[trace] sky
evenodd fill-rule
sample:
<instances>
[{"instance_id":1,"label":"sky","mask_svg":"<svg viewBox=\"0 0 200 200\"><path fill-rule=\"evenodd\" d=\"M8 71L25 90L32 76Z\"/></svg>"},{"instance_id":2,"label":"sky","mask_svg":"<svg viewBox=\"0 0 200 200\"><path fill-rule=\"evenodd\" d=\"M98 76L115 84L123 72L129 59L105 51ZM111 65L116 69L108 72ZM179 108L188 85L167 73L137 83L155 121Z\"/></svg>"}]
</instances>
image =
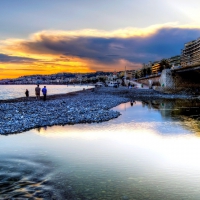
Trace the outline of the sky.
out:
<instances>
[{"instance_id":1,"label":"sky","mask_svg":"<svg viewBox=\"0 0 200 200\"><path fill-rule=\"evenodd\" d=\"M143 63L159 60L173 56L180 55L185 43L200 37L200 16L198 8L200 7L200 1L194 0L166 0L98 0L33 0L2 0L0 3L0 79L13 78L26 75L39 74L51 74L64 72L81 73L101 71L108 71L112 72L126 69L131 70L141 68Z\"/></svg>"}]
</instances>

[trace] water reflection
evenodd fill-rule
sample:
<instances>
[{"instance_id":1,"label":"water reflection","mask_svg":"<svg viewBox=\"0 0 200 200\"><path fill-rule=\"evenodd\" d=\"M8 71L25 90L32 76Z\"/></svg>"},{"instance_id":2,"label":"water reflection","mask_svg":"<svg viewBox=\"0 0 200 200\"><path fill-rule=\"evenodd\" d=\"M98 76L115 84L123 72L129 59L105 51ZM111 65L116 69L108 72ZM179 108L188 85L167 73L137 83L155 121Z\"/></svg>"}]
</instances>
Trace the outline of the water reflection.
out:
<instances>
[{"instance_id":1,"label":"water reflection","mask_svg":"<svg viewBox=\"0 0 200 200\"><path fill-rule=\"evenodd\" d=\"M198 118L193 118L193 110L191 116L185 109L189 109L187 104L182 104L178 102L166 102L154 101L152 102L135 102L133 106L129 103L120 105L114 109L120 111L122 115L120 117L110 121L99 124L82 124L67 126L60 126L46 127L33 130L23 134L1 137L0 144L0 149L2 184L9 185L4 187L4 193L0 193L0 198L5 198L6 193L12 197L17 193L19 197L28 197L33 196L39 198L49 199L53 198L58 199L120 199L200 199L200 163L199 159L200 149L200 138L196 137L196 133L192 126L187 125L190 119L196 123ZM10 167L9 174L7 174L8 167ZM13 182L9 181L14 177ZM188 115L183 115L186 111ZM21 188L19 192L17 187ZM42 197L42 193L46 195Z\"/></svg>"},{"instance_id":2,"label":"water reflection","mask_svg":"<svg viewBox=\"0 0 200 200\"><path fill-rule=\"evenodd\" d=\"M151 101L143 102L143 105L148 107L149 109L153 109L158 110L161 114L163 118L167 119L171 119L174 121L180 121L182 125L183 126L188 129L192 131L197 135L200 135L200 120L199 122L200 116L200 101L194 101L184 100L186 101L180 100L167 100L163 101L160 100L156 101Z\"/></svg>"},{"instance_id":3,"label":"water reflection","mask_svg":"<svg viewBox=\"0 0 200 200\"><path fill-rule=\"evenodd\" d=\"M47 126L43 126L45 127L39 127L35 129L40 133L41 132L43 132L47 130Z\"/></svg>"}]
</instances>

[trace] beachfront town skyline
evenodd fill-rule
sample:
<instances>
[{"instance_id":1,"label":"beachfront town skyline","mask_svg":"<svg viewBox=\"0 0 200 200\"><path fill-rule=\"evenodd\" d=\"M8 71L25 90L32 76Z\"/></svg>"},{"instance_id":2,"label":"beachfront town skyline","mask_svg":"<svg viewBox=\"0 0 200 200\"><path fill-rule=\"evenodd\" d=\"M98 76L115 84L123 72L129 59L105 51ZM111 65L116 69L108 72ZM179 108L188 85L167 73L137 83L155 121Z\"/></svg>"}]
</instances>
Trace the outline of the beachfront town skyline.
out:
<instances>
[{"instance_id":1,"label":"beachfront town skyline","mask_svg":"<svg viewBox=\"0 0 200 200\"><path fill-rule=\"evenodd\" d=\"M157 0L140 2L135 0L115 1L102 1L94 2L90 0L82 1L71 1L59 0L55 2L46 0L42 1L36 0L34 2L20 1L20 6L15 0L9 0L0 2L0 14L1 18L0 23L1 28L0 33L0 79L15 78L26 75L37 74L43 75L48 74L53 74L65 72L78 73L89 73L99 71L107 71L111 72L124 70L124 65L129 70L136 70L142 68L143 63L148 63L150 60L157 61L177 55L180 55L181 50L186 42L194 40L200 36L200 28L198 18L199 14L198 9L200 3L196 1L177 0L176 2L170 0L166 2Z\"/></svg>"},{"instance_id":2,"label":"beachfront town skyline","mask_svg":"<svg viewBox=\"0 0 200 200\"><path fill-rule=\"evenodd\" d=\"M119 71L109 72L99 71L88 73L69 73L63 72L61 73L44 75L38 74L34 74L26 76L22 76L12 79L0 79L0 84L35 84L39 83L56 84L63 84L77 82L95 82L99 81L99 77L102 81L104 81L109 78L108 77L113 75L117 75L116 79L117 78L121 78L125 76L126 73L126 78L131 79L129 80L141 78L147 76L153 75L157 75L161 73L163 69L167 68L180 67L181 63L181 56L177 55L167 59L163 59L159 61L145 63L144 62L142 67L137 70L128 70L125 65L125 69L123 71Z\"/></svg>"},{"instance_id":3,"label":"beachfront town skyline","mask_svg":"<svg viewBox=\"0 0 200 200\"><path fill-rule=\"evenodd\" d=\"M163 59L160 61L150 62L146 64L143 64L143 67L137 70L127 70L126 68L122 71L106 72L100 71L89 73L61 73L46 75L35 74L27 76L23 76L13 79L4 79L0 80L0 84L42 84L40 83L47 84L67 84L80 82L85 83L92 83L100 81L104 82L109 79L114 79L116 80L117 78L121 79L125 77L130 80L135 79L141 78L147 76L160 74L164 68L179 67L181 63L181 57L178 55L167 59Z\"/></svg>"},{"instance_id":4,"label":"beachfront town skyline","mask_svg":"<svg viewBox=\"0 0 200 200\"><path fill-rule=\"evenodd\" d=\"M113 80L118 78L122 79L124 77L130 80L134 79L135 80L146 77L152 76L156 76L161 74L163 69L176 69L178 68L199 65L200 61L200 55L199 51L200 47L199 42L200 44L200 37L198 39L185 43L185 47L181 51L181 55L172 56L170 58L152 62L150 61L147 63L143 63L142 67L136 70L127 70L126 65L123 71L115 71L114 73L110 72L99 71L88 73L67 73L65 72L54 74L43 75L39 74L35 74L23 76L13 79L0 79L0 84L38 84L42 83L51 84L67 84L81 82L86 83L102 81L104 82L108 79L114 75Z\"/></svg>"}]
</instances>

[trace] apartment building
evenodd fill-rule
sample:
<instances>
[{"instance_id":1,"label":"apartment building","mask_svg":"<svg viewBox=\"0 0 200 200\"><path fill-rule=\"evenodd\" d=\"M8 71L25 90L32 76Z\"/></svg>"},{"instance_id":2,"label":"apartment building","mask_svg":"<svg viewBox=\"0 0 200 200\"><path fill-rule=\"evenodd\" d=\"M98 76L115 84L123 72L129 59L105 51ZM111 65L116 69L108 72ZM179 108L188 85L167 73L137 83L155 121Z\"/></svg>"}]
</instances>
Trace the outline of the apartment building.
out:
<instances>
[{"instance_id":1,"label":"apartment building","mask_svg":"<svg viewBox=\"0 0 200 200\"><path fill-rule=\"evenodd\" d=\"M167 58L168 63L172 66L180 66L181 64L181 56L179 55L175 56L174 56L168 59Z\"/></svg>"},{"instance_id":2,"label":"apartment building","mask_svg":"<svg viewBox=\"0 0 200 200\"><path fill-rule=\"evenodd\" d=\"M127 78L131 79L130 80L134 78L135 76L135 72L137 71L133 70L127 70L126 73Z\"/></svg>"},{"instance_id":3,"label":"apartment building","mask_svg":"<svg viewBox=\"0 0 200 200\"><path fill-rule=\"evenodd\" d=\"M189 41L191 42L186 43L184 49L182 49L181 58L181 66L184 67L192 65L200 64L200 38L196 39L198 40Z\"/></svg>"},{"instance_id":4,"label":"apartment building","mask_svg":"<svg viewBox=\"0 0 200 200\"><path fill-rule=\"evenodd\" d=\"M151 69L152 70L152 74L158 74L160 71L160 63L158 62L154 62Z\"/></svg>"}]
</instances>

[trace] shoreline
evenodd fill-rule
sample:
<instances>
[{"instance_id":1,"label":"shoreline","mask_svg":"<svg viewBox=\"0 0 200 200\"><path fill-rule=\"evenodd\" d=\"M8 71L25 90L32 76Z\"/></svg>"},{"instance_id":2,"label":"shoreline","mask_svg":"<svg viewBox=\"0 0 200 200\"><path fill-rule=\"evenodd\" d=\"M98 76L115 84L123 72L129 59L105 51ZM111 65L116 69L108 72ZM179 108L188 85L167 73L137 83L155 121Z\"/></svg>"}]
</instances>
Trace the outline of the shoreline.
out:
<instances>
[{"instance_id":1,"label":"shoreline","mask_svg":"<svg viewBox=\"0 0 200 200\"><path fill-rule=\"evenodd\" d=\"M118 117L120 114L119 112L111 110L110 109L120 104L133 100L138 100L142 101L146 100L171 99L178 99L193 100L198 98L193 96L185 95L163 94L153 90L145 89L130 89L123 87L116 88L106 87L90 89L68 93L66 94L59 94L47 96L47 101L44 102L41 96L41 100L37 101L34 96L27 99L23 97L21 98L5 100L0 100L0 134L5 135L23 132L36 128L48 126L59 125L75 124L86 123L98 123L110 120Z\"/></svg>"},{"instance_id":2,"label":"shoreline","mask_svg":"<svg viewBox=\"0 0 200 200\"><path fill-rule=\"evenodd\" d=\"M0 104L3 103L10 103L23 102L36 101L36 97L34 96L30 96L29 98L25 97L22 97L10 99L6 99L0 100ZM76 91L67 93L57 94L47 95L47 101L50 100L52 100L62 98L69 96L77 95L75 94L78 93L84 92L84 90L78 90L80 91ZM43 95L41 93L40 97L40 101L44 100L43 99ZM88 89L84 89L87 90L92 90L92 88Z\"/></svg>"}]
</instances>

